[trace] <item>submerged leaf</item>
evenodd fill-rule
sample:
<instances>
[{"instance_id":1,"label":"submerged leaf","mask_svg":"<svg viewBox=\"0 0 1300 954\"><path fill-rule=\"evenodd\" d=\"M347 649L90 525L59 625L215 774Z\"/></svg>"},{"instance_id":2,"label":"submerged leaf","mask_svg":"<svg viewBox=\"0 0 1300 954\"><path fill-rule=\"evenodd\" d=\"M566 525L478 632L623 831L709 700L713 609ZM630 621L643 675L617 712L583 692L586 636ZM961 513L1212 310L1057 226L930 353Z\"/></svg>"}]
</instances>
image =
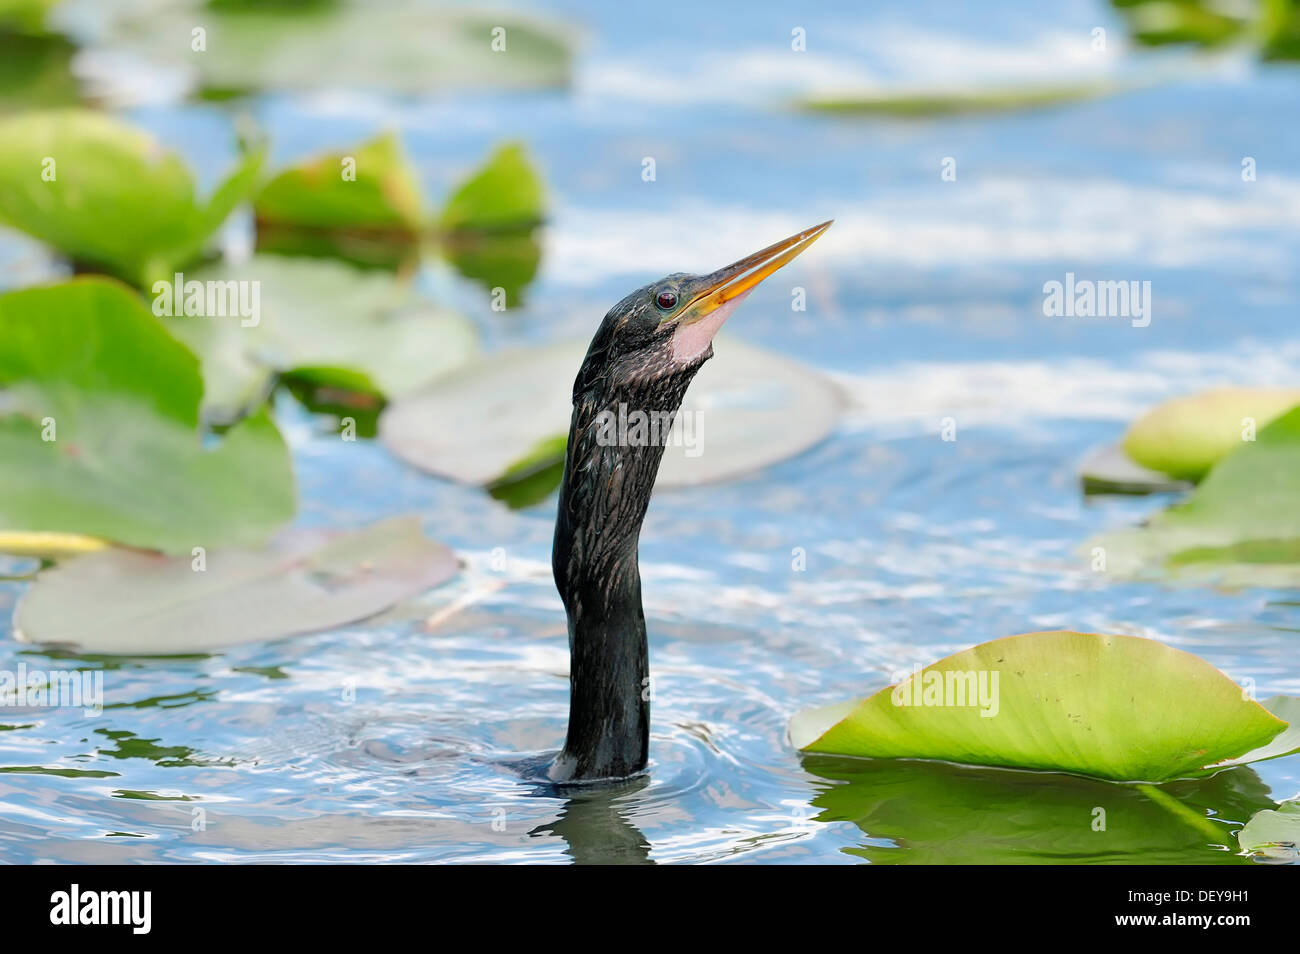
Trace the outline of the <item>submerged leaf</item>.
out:
<instances>
[{"instance_id":1,"label":"submerged leaf","mask_svg":"<svg viewBox=\"0 0 1300 954\"><path fill-rule=\"evenodd\" d=\"M351 531L298 531L286 533L264 550L214 549L207 552L200 572L189 555L174 557L117 548L81 556L44 571L22 597L15 612L15 629L22 640L38 643L69 644L84 653L146 655L204 652L232 645L329 629L370 617L455 575L458 562L449 549L425 537L415 517L401 517Z\"/></svg>"},{"instance_id":2,"label":"submerged leaf","mask_svg":"<svg viewBox=\"0 0 1300 954\"><path fill-rule=\"evenodd\" d=\"M245 155L232 175L205 201L198 200L190 173L178 155L165 151L147 134L107 116L87 110L71 109L20 114L0 121L0 224L12 226L48 243L75 262L103 270L145 287L193 260L238 203L252 193L261 166L262 152Z\"/></svg>"},{"instance_id":3,"label":"submerged leaf","mask_svg":"<svg viewBox=\"0 0 1300 954\"><path fill-rule=\"evenodd\" d=\"M1238 831L1238 843L1243 851L1272 862L1293 862L1300 859L1300 798L1281 802L1276 810L1268 809L1258 812Z\"/></svg>"},{"instance_id":4,"label":"submerged leaf","mask_svg":"<svg viewBox=\"0 0 1300 954\"><path fill-rule=\"evenodd\" d=\"M499 355L456 372L424 390L390 404L379 421L381 438L396 454L417 467L468 484L488 485L524 469L539 469L546 463L537 456L539 449L561 456L571 413L572 381L586 351L586 342L568 342ZM835 426L842 406L839 393L830 381L818 373L771 352L730 339L717 341L717 356L703 367L683 402L678 442L667 446L657 481L659 487L691 485L734 478L796 455L821 441Z\"/></svg>"},{"instance_id":5,"label":"submerged leaf","mask_svg":"<svg viewBox=\"0 0 1300 954\"><path fill-rule=\"evenodd\" d=\"M271 419L261 412L228 431L216 446L205 447L197 427L201 383L195 357L168 335L131 290L111 280L84 278L52 286L0 295L0 379L9 413L0 418L0 528L83 534L141 547L188 552L193 547L259 543L294 514L294 485L287 448Z\"/></svg>"},{"instance_id":6,"label":"submerged leaf","mask_svg":"<svg viewBox=\"0 0 1300 954\"><path fill-rule=\"evenodd\" d=\"M1145 414L1130 427L1122 442L1123 449L1137 465L1180 479L1198 481L1221 459L1255 437L1256 432L1285 412L1300 405L1300 389L1240 389L1214 390L1165 402Z\"/></svg>"},{"instance_id":7,"label":"submerged leaf","mask_svg":"<svg viewBox=\"0 0 1300 954\"><path fill-rule=\"evenodd\" d=\"M1288 724L1247 698L1233 681L1200 658L1149 639L1062 631L1024 634L984 643L946 658L864 700L800 713L791 723L791 740L803 751L864 757L933 759L964 764L1072 773L1116 781L1160 782L1205 774L1275 740Z\"/></svg>"}]
</instances>

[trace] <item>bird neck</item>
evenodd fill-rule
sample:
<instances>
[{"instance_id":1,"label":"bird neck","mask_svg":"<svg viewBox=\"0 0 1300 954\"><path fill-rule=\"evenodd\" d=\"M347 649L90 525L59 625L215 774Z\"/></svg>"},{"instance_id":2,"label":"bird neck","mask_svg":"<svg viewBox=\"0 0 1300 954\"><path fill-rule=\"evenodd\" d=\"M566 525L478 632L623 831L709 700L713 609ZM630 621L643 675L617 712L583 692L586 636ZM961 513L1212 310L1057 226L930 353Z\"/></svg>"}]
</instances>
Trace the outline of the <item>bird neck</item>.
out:
<instances>
[{"instance_id":1,"label":"bird neck","mask_svg":"<svg viewBox=\"0 0 1300 954\"><path fill-rule=\"evenodd\" d=\"M570 646L570 717L565 746L550 771L553 781L587 781L628 777L644 770L648 759L650 705L648 648L638 565L639 535L664 449L663 439L650 443L610 442L610 414L617 416L621 407L668 413L668 424L680 405L687 381L660 383L652 392L627 389L576 394L560 495L552 561L555 581L567 611Z\"/></svg>"}]
</instances>

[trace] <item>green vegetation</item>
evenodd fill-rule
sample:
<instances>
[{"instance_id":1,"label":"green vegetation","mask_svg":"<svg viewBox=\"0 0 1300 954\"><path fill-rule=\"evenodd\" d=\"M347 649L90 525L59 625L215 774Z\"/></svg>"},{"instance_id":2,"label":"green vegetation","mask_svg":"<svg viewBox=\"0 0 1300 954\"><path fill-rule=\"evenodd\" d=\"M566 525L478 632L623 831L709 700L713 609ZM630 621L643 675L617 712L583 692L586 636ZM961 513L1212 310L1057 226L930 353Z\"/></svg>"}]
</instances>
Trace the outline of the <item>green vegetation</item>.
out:
<instances>
[{"instance_id":1,"label":"green vegetation","mask_svg":"<svg viewBox=\"0 0 1300 954\"><path fill-rule=\"evenodd\" d=\"M893 759L931 759L970 765L1062 772L1121 782L1160 782L1203 775L1226 767L1300 751L1300 720L1290 725L1273 713L1280 709L1300 717L1300 711L1285 696L1270 701L1268 708L1246 698L1240 686L1201 659L1150 639L1072 632L1047 632L1008 637L985 643L945 658L864 700L802 713L791 723L791 738L805 752Z\"/></svg>"},{"instance_id":2,"label":"green vegetation","mask_svg":"<svg viewBox=\"0 0 1300 954\"><path fill-rule=\"evenodd\" d=\"M1219 459L1187 500L1150 518L1143 527L1105 534L1088 543L1089 552L1103 551L1108 572L1120 575L1178 575L1212 579L1232 585L1294 585L1300 578L1300 481L1300 407L1294 407L1261 429L1253 441L1240 441L1237 448ZM1200 440L1180 460L1206 460L1220 443ZM1219 431L1211 424L1204 432L1215 436Z\"/></svg>"},{"instance_id":3,"label":"green vegetation","mask_svg":"<svg viewBox=\"0 0 1300 954\"><path fill-rule=\"evenodd\" d=\"M243 155L236 168L205 201L196 197L194 180L182 159L146 134L112 118L88 110L70 109L20 114L0 121L0 223L17 228L51 245L76 264L111 274L144 288L196 260L234 208L253 193L262 161L260 150Z\"/></svg>"}]
</instances>

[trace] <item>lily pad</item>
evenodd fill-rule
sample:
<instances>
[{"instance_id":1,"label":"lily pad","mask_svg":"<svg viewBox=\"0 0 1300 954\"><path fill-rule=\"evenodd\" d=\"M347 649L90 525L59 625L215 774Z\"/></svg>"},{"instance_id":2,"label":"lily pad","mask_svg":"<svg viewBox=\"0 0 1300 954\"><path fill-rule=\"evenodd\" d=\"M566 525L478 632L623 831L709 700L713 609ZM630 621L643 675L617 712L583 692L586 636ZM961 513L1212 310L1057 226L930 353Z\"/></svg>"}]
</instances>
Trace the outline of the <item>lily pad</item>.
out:
<instances>
[{"instance_id":1,"label":"lily pad","mask_svg":"<svg viewBox=\"0 0 1300 954\"><path fill-rule=\"evenodd\" d=\"M201 88L223 94L269 90L317 91L323 79L333 87L416 95L465 88L509 89L564 86L568 84L571 54L567 35L557 25L516 13L458 9L410 0L339 0L327 3L243 2L200 3L161 0L137 5L110 24L112 45L156 64L179 68L193 74ZM204 51L192 50L192 29L204 28Z\"/></svg>"},{"instance_id":2,"label":"lily pad","mask_svg":"<svg viewBox=\"0 0 1300 954\"><path fill-rule=\"evenodd\" d=\"M1165 402L1145 414L1130 427L1122 442L1123 451L1138 465L1183 480L1198 481L1220 460L1241 446L1283 413L1300 405L1300 389L1218 389Z\"/></svg>"},{"instance_id":3,"label":"lily pad","mask_svg":"<svg viewBox=\"0 0 1300 954\"><path fill-rule=\"evenodd\" d=\"M205 202L196 197L194 181L180 156L166 151L148 134L104 115L80 108L22 113L0 121L0 223L23 231L51 245L73 261L145 286L195 259L236 205L252 194L262 162L261 151L245 154L234 171Z\"/></svg>"},{"instance_id":4,"label":"lily pad","mask_svg":"<svg viewBox=\"0 0 1300 954\"><path fill-rule=\"evenodd\" d=\"M261 542L292 516L296 504L288 450L270 417L259 412L228 431L217 443L197 430L201 382L196 358L164 331L135 293L110 279L84 278L52 286L12 292L0 297L0 385L5 411L0 423L0 529L83 534L141 547L188 552L194 546L244 545Z\"/></svg>"},{"instance_id":5,"label":"lily pad","mask_svg":"<svg viewBox=\"0 0 1300 954\"><path fill-rule=\"evenodd\" d=\"M1238 833L1238 842L1244 852L1270 862L1294 862L1300 859L1300 798L1281 802L1276 810L1266 809L1255 814Z\"/></svg>"},{"instance_id":6,"label":"lily pad","mask_svg":"<svg viewBox=\"0 0 1300 954\"><path fill-rule=\"evenodd\" d=\"M259 255L243 265L204 270L186 276L187 282L235 282L257 288L260 312L256 319L194 315L161 318L168 330L200 356L206 388L204 407L213 420L229 420L260 400L271 372L301 372L315 383L395 397L410 393L469 360L477 351L477 333L471 321L420 296L409 286L384 273L366 272L332 261Z\"/></svg>"},{"instance_id":7,"label":"lily pad","mask_svg":"<svg viewBox=\"0 0 1300 954\"><path fill-rule=\"evenodd\" d=\"M522 292L536 275L542 251L534 233L544 213L544 187L521 144L511 143L500 147L453 190L437 223L427 220L419 182L394 136L385 135L347 150L320 156L280 173L256 200L259 251L289 255L339 258L363 267L397 270L416 261L422 246L436 241L444 257L464 275L490 290L503 289L507 308L519 304Z\"/></svg>"},{"instance_id":8,"label":"lily pad","mask_svg":"<svg viewBox=\"0 0 1300 954\"><path fill-rule=\"evenodd\" d=\"M884 92L847 96L810 97L800 101L799 106L804 110L850 116L878 116L907 119L917 119L976 113L1019 111L1051 107L1092 100L1116 93L1119 88L1111 84L1093 83L1042 87L1014 87L978 90L961 89Z\"/></svg>"},{"instance_id":9,"label":"lily pad","mask_svg":"<svg viewBox=\"0 0 1300 954\"><path fill-rule=\"evenodd\" d=\"M544 469L547 450L561 460L571 412L572 382L585 354L587 342L573 341L499 355L457 371L424 390L390 404L380 419L380 437L397 456L426 471L467 484L487 485L525 469ZM682 409L691 411L698 430L690 439L666 448L657 483L659 487L685 486L735 478L796 455L818 443L835 427L842 405L839 392L827 378L777 354L727 338L716 343L717 356L703 367L688 393Z\"/></svg>"},{"instance_id":10,"label":"lily pad","mask_svg":"<svg viewBox=\"0 0 1300 954\"><path fill-rule=\"evenodd\" d=\"M534 278L540 264L541 246L534 234L545 213L545 188L521 144L509 143L498 148L485 163L451 192L439 219L442 254L461 274L490 290L503 289L505 306L514 308L521 303L522 292Z\"/></svg>"},{"instance_id":11,"label":"lily pad","mask_svg":"<svg viewBox=\"0 0 1300 954\"><path fill-rule=\"evenodd\" d=\"M1108 572L1124 577L1154 572L1211 578L1229 585L1287 585L1300 579L1300 408L1294 408L1260 430L1255 441L1246 442L1214 466L1187 502L1152 516L1143 527L1104 534L1088 542L1087 551L1100 546L1105 551Z\"/></svg>"},{"instance_id":12,"label":"lily pad","mask_svg":"<svg viewBox=\"0 0 1300 954\"><path fill-rule=\"evenodd\" d=\"M440 225L444 231L509 229L534 225L541 221L545 212L544 186L521 143L507 143L496 150L484 164L453 190L441 214Z\"/></svg>"},{"instance_id":13,"label":"lily pad","mask_svg":"<svg viewBox=\"0 0 1300 954\"><path fill-rule=\"evenodd\" d=\"M1259 752L1289 727L1286 722L1246 697L1233 681L1200 658L1144 638L1060 631L1025 634L987 642L948 657L864 700L800 713L791 723L791 740L803 751L875 758L933 759L964 764L1062 772L1124 782L1159 782L1208 774L1248 753L1266 759L1291 752Z\"/></svg>"},{"instance_id":14,"label":"lily pad","mask_svg":"<svg viewBox=\"0 0 1300 954\"><path fill-rule=\"evenodd\" d=\"M417 518L403 516L354 531L290 531L264 549L214 549L203 554L202 570L191 555L172 557L118 547L78 557L41 572L14 610L17 637L35 643L68 645L83 653L146 655L206 652L228 646L335 628L376 614L445 581L459 570L452 551L424 536Z\"/></svg>"},{"instance_id":15,"label":"lily pad","mask_svg":"<svg viewBox=\"0 0 1300 954\"><path fill-rule=\"evenodd\" d=\"M397 136L383 135L346 151L321 155L284 171L267 183L255 200L254 207L259 226L288 227L317 230L391 231L412 241L424 222L423 200L418 180L402 152Z\"/></svg>"}]
</instances>

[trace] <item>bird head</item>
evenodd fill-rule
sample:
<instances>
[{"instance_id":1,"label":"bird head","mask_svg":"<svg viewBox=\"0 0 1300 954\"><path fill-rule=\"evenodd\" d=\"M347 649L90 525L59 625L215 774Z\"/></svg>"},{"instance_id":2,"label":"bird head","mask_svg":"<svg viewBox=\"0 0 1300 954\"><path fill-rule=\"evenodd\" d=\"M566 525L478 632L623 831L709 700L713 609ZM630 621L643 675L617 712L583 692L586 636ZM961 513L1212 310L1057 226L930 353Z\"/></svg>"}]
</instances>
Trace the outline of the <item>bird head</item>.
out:
<instances>
[{"instance_id":1,"label":"bird head","mask_svg":"<svg viewBox=\"0 0 1300 954\"><path fill-rule=\"evenodd\" d=\"M634 291L613 307L606 315L591 344L574 384L574 403L601 393L640 387L649 389L671 380L686 384L712 354L712 339L722 325L754 287L803 252L833 223L826 221L704 276L676 272Z\"/></svg>"}]
</instances>

